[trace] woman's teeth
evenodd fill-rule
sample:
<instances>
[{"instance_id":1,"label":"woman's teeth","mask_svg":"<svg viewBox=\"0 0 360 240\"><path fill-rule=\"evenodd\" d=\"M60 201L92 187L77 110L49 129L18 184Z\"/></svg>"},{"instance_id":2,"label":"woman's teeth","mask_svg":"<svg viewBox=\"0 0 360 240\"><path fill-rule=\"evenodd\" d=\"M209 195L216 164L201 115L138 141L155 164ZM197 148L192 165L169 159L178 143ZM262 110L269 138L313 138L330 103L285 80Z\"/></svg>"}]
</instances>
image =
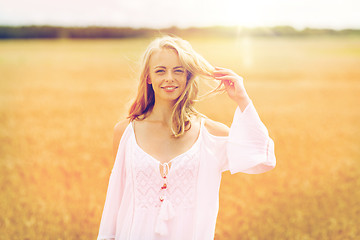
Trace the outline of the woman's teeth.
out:
<instances>
[{"instance_id":1,"label":"woman's teeth","mask_svg":"<svg viewBox=\"0 0 360 240\"><path fill-rule=\"evenodd\" d=\"M163 87L163 89L168 90L172 90L178 88L174 86L170 86L168 87Z\"/></svg>"}]
</instances>

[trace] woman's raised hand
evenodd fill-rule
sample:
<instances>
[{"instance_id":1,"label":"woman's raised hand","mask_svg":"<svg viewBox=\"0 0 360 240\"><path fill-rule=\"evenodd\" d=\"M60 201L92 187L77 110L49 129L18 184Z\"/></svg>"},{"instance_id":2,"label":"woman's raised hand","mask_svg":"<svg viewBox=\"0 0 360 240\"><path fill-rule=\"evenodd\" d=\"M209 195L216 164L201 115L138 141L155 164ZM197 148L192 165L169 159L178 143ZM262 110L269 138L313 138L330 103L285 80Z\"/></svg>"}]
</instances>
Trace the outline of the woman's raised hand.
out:
<instances>
[{"instance_id":1,"label":"woman's raised hand","mask_svg":"<svg viewBox=\"0 0 360 240\"><path fill-rule=\"evenodd\" d=\"M243 78L232 71L232 70L224 68L219 67L215 67L215 69L213 73L215 79L221 81L224 85L227 92L230 98L232 99L238 104L242 111L243 111L250 101L250 100L246 92L243 81Z\"/></svg>"}]
</instances>

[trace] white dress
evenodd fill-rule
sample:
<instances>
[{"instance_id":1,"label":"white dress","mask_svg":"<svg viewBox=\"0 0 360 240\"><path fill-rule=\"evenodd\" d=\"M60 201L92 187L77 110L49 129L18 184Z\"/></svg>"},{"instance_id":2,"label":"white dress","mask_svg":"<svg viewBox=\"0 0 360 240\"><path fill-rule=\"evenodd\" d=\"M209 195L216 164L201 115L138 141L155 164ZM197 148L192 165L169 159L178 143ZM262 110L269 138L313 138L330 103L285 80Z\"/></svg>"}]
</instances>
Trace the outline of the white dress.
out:
<instances>
[{"instance_id":1,"label":"white dress","mask_svg":"<svg viewBox=\"0 0 360 240\"><path fill-rule=\"evenodd\" d=\"M160 162L142 150L136 141L132 125L128 125L121 138L114 166L111 173L99 231L98 239L141 240L192 240L207 240L214 239L216 221L219 205L219 189L222 171L230 170L232 174L240 172L256 174L267 171L275 167L274 143L268 135L268 131L260 119L251 101L242 113L237 107L228 137L218 137L209 133L202 122L198 139L189 150L171 160L171 166L165 179L160 174L159 168Z\"/></svg>"}]
</instances>

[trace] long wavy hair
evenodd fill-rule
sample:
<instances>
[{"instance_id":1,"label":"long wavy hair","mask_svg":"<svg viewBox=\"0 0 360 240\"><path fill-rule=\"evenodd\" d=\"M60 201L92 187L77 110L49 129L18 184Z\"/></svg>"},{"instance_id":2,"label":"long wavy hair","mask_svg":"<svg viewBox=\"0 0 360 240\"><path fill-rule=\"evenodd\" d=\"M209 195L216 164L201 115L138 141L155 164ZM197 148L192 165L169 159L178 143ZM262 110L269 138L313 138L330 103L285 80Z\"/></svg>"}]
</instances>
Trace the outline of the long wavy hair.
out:
<instances>
[{"instance_id":1,"label":"long wavy hair","mask_svg":"<svg viewBox=\"0 0 360 240\"><path fill-rule=\"evenodd\" d=\"M214 69L214 67L206 61L203 57L196 53L188 42L178 37L170 36L163 36L156 39L150 43L143 55L142 60L139 85L137 95L130 108L128 119L132 120L144 120L152 111L155 101L155 97L152 85L148 83L149 75L149 62L154 51L162 49L170 49L175 50L183 67L186 69L187 75L187 81L185 89L175 102L171 117L171 130L174 137L179 137L183 135L185 131L191 128L191 117L202 115L194 109L194 104L198 96L198 78L213 80L212 76ZM220 88L220 84L219 86L211 92L214 92Z\"/></svg>"}]
</instances>

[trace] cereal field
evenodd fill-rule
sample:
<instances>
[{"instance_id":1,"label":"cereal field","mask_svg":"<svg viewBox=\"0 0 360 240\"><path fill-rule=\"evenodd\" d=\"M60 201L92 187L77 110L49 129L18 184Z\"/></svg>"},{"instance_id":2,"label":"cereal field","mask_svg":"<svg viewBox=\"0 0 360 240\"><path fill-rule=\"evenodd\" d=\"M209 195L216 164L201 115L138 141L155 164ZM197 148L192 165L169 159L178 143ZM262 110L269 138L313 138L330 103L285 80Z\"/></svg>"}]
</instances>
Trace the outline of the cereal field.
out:
<instances>
[{"instance_id":1,"label":"cereal field","mask_svg":"<svg viewBox=\"0 0 360 240\"><path fill-rule=\"evenodd\" d=\"M302 239L360 239L360 37L253 38L245 37L237 39L188 39L195 49L214 65L230 68L244 77L245 87L275 143L277 168L262 175L230 174L226 172L223 176L220 193L220 206L215 239ZM0 41L0 239L96 239L110 172L113 164L112 151L113 124L126 116L128 103L135 94L138 62L150 39L126 39L120 40L22 40ZM198 102L198 109L207 116L230 125L236 107L224 94Z\"/></svg>"}]
</instances>

